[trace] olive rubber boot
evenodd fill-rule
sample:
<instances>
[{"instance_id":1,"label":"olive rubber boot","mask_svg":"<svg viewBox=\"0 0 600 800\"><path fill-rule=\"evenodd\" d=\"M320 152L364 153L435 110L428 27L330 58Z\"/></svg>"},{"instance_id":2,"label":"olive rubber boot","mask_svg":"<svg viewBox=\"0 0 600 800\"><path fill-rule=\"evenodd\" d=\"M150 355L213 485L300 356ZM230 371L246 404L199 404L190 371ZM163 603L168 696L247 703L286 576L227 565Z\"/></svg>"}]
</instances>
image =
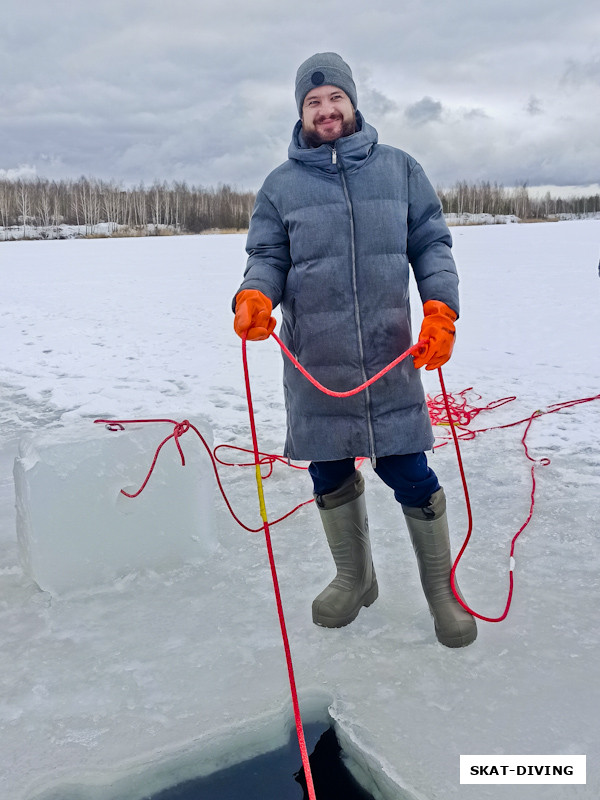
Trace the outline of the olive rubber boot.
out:
<instances>
[{"instance_id":1,"label":"olive rubber boot","mask_svg":"<svg viewBox=\"0 0 600 800\"><path fill-rule=\"evenodd\" d=\"M440 643L448 647L458 648L468 645L476 639L477 629L474 617L463 608L453 594L450 579L452 564L446 508L446 500L444 492L441 487L432 496L428 505L423 508L414 508L403 505L403 510L418 563L422 586L434 621L436 635Z\"/></svg>"},{"instance_id":2,"label":"olive rubber boot","mask_svg":"<svg viewBox=\"0 0 600 800\"><path fill-rule=\"evenodd\" d=\"M318 625L332 628L343 627L354 620L363 606L369 607L378 596L378 586L372 562L364 489L364 479L358 470L336 490L324 495L314 495L337 571L336 578L314 599L312 607L313 622Z\"/></svg>"}]
</instances>

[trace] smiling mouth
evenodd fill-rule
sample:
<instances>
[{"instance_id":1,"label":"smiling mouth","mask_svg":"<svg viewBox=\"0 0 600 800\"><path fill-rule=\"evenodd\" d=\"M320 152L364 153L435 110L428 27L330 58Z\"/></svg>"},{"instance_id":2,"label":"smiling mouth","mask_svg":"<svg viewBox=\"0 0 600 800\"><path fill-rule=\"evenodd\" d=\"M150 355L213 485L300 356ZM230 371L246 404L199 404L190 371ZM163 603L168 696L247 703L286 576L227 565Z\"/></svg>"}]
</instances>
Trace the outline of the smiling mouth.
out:
<instances>
[{"instance_id":1,"label":"smiling mouth","mask_svg":"<svg viewBox=\"0 0 600 800\"><path fill-rule=\"evenodd\" d=\"M337 118L329 118L322 120L319 121L315 124L325 127L329 127L333 126L337 124L342 121L340 119L336 117Z\"/></svg>"}]
</instances>

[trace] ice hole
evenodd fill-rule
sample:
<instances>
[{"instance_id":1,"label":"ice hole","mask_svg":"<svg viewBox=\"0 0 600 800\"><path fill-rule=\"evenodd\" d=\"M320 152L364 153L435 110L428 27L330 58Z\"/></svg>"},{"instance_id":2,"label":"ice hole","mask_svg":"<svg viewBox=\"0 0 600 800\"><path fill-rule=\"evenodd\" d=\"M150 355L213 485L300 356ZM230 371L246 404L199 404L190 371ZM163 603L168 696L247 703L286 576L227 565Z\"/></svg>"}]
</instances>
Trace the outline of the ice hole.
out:
<instances>
[{"instance_id":1,"label":"ice hole","mask_svg":"<svg viewBox=\"0 0 600 800\"><path fill-rule=\"evenodd\" d=\"M205 743L167 757L158 757L151 763L145 758L140 768L130 767L125 773L88 776L77 782L67 781L37 793L29 800L309 800L296 730L291 718L277 717L269 727L257 727L250 721L236 730L234 734L216 740L211 737ZM416 800L415 795L397 784L383 769L377 759L363 751L328 712L316 714L313 705L303 726L317 800Z\"/></svg>"},{"instance_id":2,"label":"ice hole","mask_svg":"<svg viewBox=\"0 0 600 800\"><path fill-rule=\"evenodd\" d=\"M143 800L237 800L307 800L309 797L297 739L295 731L286 746L208 776L188 781L151 795L146 795ZM317 800L375 800L374 796L361 786L348 767L333 727L327 727L314 723L304 727L307 744L316 740L316 744L310 753L309 758Z\"/></svg>"}]
</instances>

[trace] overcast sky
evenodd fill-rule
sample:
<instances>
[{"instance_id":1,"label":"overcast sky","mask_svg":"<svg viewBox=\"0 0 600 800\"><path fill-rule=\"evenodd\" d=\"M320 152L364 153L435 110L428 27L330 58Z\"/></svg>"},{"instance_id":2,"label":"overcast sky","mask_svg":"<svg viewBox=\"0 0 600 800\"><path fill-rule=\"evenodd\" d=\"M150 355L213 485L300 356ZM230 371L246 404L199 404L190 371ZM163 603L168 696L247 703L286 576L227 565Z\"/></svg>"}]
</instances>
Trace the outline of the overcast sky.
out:
<instances>
[{"instance_id":1,"label":"overcast sky","mask_svg":"<svg viewBox=\"0 0 600 800\"><path fill-rule=\"evenodd\" d=\"M297 115L293 86L297 66L312 53L334 49L351 65L358 90L358 108L379 133L380 141L400 147L417 157L436 186L449 186L458 180L537 185L586 185L600 183L600 0L304 0L294 4L279 0L35 0L4 0L0 34L0 176L37 175L52 178L98 177L131 184L181 180L204 187L226 182L243 189L258 189L267 173L287 157L287 147Z\"/></svg>"}]
</instances>

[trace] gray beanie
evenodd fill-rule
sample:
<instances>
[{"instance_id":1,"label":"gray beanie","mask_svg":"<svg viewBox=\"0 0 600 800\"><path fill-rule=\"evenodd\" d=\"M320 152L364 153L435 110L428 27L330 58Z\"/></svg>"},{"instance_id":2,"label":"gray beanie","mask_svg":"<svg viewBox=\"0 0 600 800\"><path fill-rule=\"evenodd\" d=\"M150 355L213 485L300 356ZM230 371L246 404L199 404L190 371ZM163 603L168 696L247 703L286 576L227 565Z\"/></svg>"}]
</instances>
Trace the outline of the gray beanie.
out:
<instances>
[{"instance_id":1,"label":"gray beanie","mask_svg":"<svg viewBox=\"0 0 600 800\"><path fill-rule=\"evenodd\" d=\"M302 108L304 100L310 90L322 85L333 85L343 90L348 96L355 110L357 106L357 97L356 88L350 67L338 54L331 52L314 54L301 64L297 72L295 86L295 96L300 117L302 116Z\"/></svg>"}]
</instances>

